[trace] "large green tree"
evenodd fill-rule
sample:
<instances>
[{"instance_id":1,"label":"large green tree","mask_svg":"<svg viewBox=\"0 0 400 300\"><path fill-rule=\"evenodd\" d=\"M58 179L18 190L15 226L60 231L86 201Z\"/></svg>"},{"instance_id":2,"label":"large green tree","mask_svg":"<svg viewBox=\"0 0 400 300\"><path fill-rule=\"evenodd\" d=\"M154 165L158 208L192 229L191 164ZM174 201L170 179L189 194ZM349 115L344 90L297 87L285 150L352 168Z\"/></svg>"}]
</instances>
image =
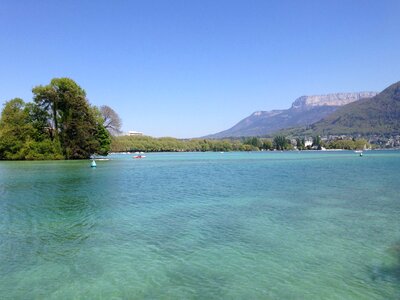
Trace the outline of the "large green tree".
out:
<instances>
[{"instance_id":1,"label":"large green tree","mask_svg":"<svg viewBox=\"0 0 400 300\"><path fill-rule=\"evenodd\" d=\"M0 158L5 159L23 159L21 152L22 149L26 140L33 131L33 127L29 124L28 119L29 115L25 109L25 102L19 98L15 98L5 103L1 114L0 125Z\"/></svg>"},{"instance_id":2,"label":"large green tree","mask_svg":"<svg viewBox=\"0 0 400 300\"><path fill-rule=\"evenodd\" d=\"M43 122L43 112L31 103L25 103L22 99L16 98L5 103L1 114L0 123L0 159L16 160L31 159L62 159L60 144L50 139Z\"/></svg>"},{"instance_id":3,"label":"large green tree","mask_svg":"<svg viewBox=\"0 0 400 300\"><path fill-rule=\"evenodd\" d=\"M68 78L55 78L47 85L40 85L33 88L33 103L25 103L22 99L16 98L5 103L0 118L0 159L18 160L27 159L78 159L87 158L94 154L107 155L110 149L111 135L104 126L105 120L100 109L91 106L86 98L86 93L76 82ZM114 127L121 123L115 122Z\"/></svg>"},{"instance_id":4,"label":"large green tree","mask_svg":"<svg viewBox=\"0 0 400 300\"><path fill-rule=\"evenodd\" d=\"M316 136L314 137L313 138L313 147L315 147L319 150L321 150L322 145L321 138L320 136Z\"/></svg>"},{"instance_id":5,"label":"large green tree","mask_svg":"<svg viewBox=\"0 0 400 300\"><path fill-rule=\"evenodd\" d=\"M71 79L67 78L53 78L49 85L33 87L34 101L41 109L47 113L49 130L52 134L53 139L60 142L63 153L66 159L77 159L86 158L95 153L106 153L106 144L100 145L99 136L105 136L101 133L103 124L99 124L99 121L90 106L87 100L85 91L75 82ZM103 137L102 142L108 142Z\"/></svg>"},{"instance_id":6,"label":"large green tree","mask_svg":"<svg viewBox=\"0 0 400 300\"><path fill-rule=\"evenodd\" d=\"M279 135L274 137L273 142L274 148L278 150L284 150L288 148L289 142L286 138L285 136Z\"/></svg>"},{"instance_id":7,"label":"large green tree","mask_svg":"<svg viewBox=\"0 0 400 300\"><path fill-rule=\"evenodd\" d=\"M244 144L253 146L255 150L255 148L256 148L260 149L261 147L262 149L263 143L259 138L255 137L251 137L247 138L244 142Z\"/></svg>"}]
</instances>

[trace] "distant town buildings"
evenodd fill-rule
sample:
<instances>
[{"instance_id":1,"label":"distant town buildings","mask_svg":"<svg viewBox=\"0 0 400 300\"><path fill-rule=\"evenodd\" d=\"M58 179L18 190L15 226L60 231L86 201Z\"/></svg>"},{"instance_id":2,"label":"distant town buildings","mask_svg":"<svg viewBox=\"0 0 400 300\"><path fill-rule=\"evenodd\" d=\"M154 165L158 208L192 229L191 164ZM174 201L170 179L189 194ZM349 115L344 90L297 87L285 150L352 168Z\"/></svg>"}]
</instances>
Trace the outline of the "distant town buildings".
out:
<instances>
[{"instance_id":1,"label":"distant town buildings","mask_svg":"<svg viewBox=\"0 0 400 300\"><path fill-rule=\"evenodd\" d=\"M311 147L313 145L313 141L312 138L310 139L306 139L304 143L304 146L307 147Z\"/></svg>"},{"instance_id":2,"label":"distant town buildings","mask_svg":"<svg viewBox=\"0 0 400 300\"><path fill-rule=\"evenodd\" d=\"M128 131L128 134L126 135L131 136L143 136L143 133L142 132L134 131Z\"/></svg>"}]
</instances>

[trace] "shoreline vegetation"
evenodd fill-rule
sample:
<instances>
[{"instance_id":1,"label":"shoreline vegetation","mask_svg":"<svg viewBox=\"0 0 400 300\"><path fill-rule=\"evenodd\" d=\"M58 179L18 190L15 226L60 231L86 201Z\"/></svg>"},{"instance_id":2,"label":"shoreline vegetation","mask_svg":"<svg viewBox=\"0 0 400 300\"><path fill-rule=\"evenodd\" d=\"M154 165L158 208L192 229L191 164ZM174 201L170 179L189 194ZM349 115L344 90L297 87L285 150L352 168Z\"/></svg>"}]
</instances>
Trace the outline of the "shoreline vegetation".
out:
<instances>
[{"instance_id":1,"label":"shoreline vegetation","mask_svg":"<svg viewBox=\"0 0 400 300\"><path fill-rule=\"evenodd\" d=\"M148 136L127 136L121 135L121 121L117 113L111 108L107 106L98 107L91 105L87 99L85 91L76 82L69 78L55 78L47 85L38 85L32 89L33 97L32 102L26 102L18 97L6 102L3 107L0 118L0 160L54 160L87 159L94 156L105 156L110 152L116 153L127 152L203 152L211 151L218 152L243 151L302 150L328 150L332 149L355 150L371 149L376 146L371 144L365 139L361 138L341 137L330 140L322 140L319 135L312 138L288 138L284 135L279 134L272 138L249 137L226 139L178 139L170 137L155 138Z\"/></svg>"},{"instance_id":2,"label":"shoreline vegetation","mask_svg":"<svg viewBox=\"0 0 400 300\"><path fill-rule=\"evenodd\" d=\"M131 152L205 152L209 151L216 152L247 151L300 150L360 150L371 149L374 147L364 139L341 139L329 141L322 141L318 135L311 140L299 139L289 139L284 136L276 136L273 138L263 138L253 137L238 139L225 139L221 140L205 139L178 139L170 137L156 138L148 136L119 136L113 137L110 151L114 153Z\"/></svg>"}]
</instances>

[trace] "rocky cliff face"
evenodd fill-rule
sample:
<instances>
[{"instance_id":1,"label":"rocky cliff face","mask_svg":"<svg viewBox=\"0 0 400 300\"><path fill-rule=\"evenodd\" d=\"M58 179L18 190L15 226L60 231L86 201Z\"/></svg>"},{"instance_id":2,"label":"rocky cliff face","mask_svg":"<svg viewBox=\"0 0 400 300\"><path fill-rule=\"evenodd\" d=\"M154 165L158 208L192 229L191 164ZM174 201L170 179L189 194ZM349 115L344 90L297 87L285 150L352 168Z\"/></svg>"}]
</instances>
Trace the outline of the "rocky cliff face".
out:
<instances>
[{"instance_id":1,"label":"rocky cliff face","mask_svg":"<svg viewBox=\"0 0 400 300\"><path fill-rule=\"evenodd\" d=\"M364 98L369 98L373 97L378 94L375 92L361 92L357 93L335 93L333 94L321 95L303 96L296 99L293 103L291 109L301 109L313 107L318 106L342 106Z\"/></svg>"},{"instance_id":2,"label":"rocky cliff face","mask_svg":"<svg viewBox=\"0 0 400 300\"><path fill-rule=\"evenodd\" d=\"M292 104L291 108L283 110L263 111L258 111L237 123L236 125L229 129L212 135L207 136L207 138L220 138L231 137L254 136L261 136L266 135L278 130L298 126L308 125L317 122L333 112L339 107L357 101L361 99L374 97L377 93L375 92L361 92L357 93L339 93L323 95L303 96L296 99Z\"/></svg>"}]
</instances>

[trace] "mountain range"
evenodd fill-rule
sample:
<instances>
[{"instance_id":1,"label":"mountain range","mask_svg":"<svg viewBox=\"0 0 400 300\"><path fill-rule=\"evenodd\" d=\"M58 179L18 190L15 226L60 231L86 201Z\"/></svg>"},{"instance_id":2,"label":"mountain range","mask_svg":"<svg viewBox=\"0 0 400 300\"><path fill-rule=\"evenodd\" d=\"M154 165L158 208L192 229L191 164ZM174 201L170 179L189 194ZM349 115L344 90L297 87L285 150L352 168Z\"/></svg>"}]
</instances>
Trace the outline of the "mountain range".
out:
<instances>
[{"instance_id":1,"label":"mountain range","mask_svg":"<svg viewBox=\"0 0 400 300\"><path fill-rule=\"evenodd\" d=\"M289 109L266 111L257 111L239 122L231 128L218 133L206 136L206 138L222 138L233 137L256 136L264 136L283 129L301 126L307 126L313 124L330 115L340 108L351 104L360 101L360 99L370 99L378 94L375 92L359 92L357 93L338 93L323 95L304 96L297 98Z\"/></svg>"},{"instance_id":2,"label":"mountain range","mask_svg":"<svg viewBox=\"0 0 400 300\"><path fill-rule=\"evenodd\" d=\"M374 135L400 135L400 82L393 84L372 98L365 98L341 107L321 120L311 125L304 133L309 132L322 135L361 135L365 136Z\"/></svg>"}]
</instances>

